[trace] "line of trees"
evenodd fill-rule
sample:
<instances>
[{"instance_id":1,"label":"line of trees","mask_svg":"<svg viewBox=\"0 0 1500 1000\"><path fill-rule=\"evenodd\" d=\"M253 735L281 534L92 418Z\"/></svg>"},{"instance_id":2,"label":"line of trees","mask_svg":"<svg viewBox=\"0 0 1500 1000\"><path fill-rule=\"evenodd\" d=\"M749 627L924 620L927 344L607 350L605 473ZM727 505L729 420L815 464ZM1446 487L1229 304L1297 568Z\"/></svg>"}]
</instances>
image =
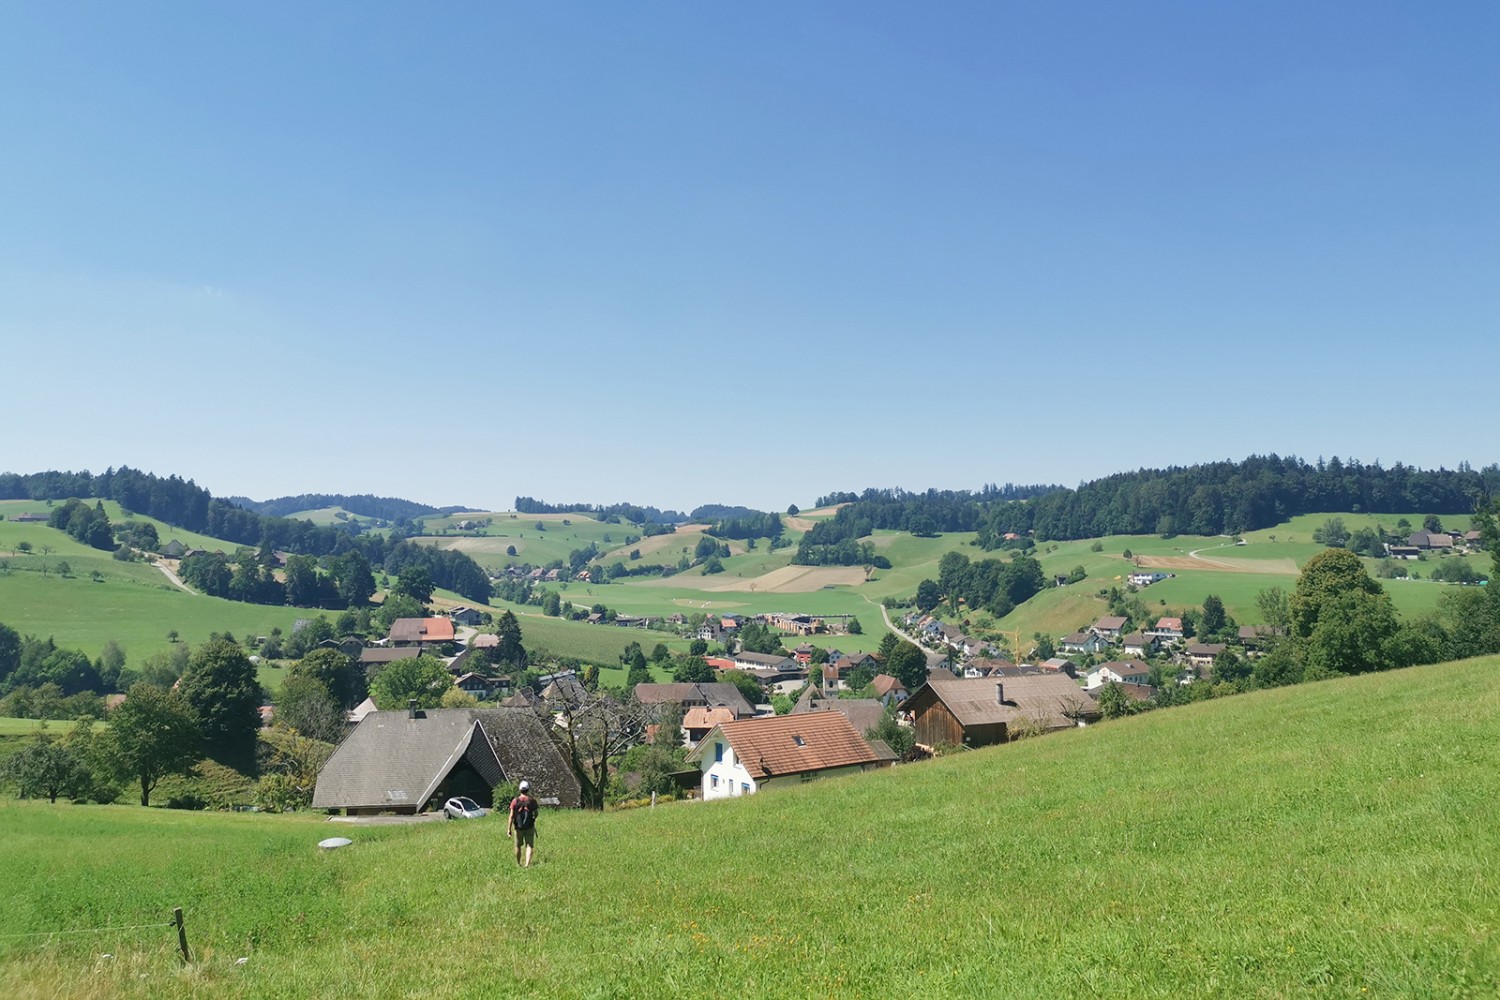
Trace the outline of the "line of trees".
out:
<instances>
[{"instance_id":1,"label":"line of trees","mask_svg":"<svg viewBox=\"0 0 1500 1000\"><path fill-rule=\"evenodd\" d=\"M112 499L124 508L182 528L267 552L279 550L320 559L359 550L370 564L393 574L414 563L426 567L437 586L455 591L470 600L486 603L491 595L489 576L465 553L414 544L406 540L418 526L398 520L385 535L353 532L347 525L319 526L309 521L267 516L237 506L178 476L161 477L125 467L100 474L51 471L26 475L0 473L0 499L64 500L69 498Z\"/></svg>"},{"instance_id":2,"label":"line of trees","mask_svg":"<svg viewBox=\"0 0 1500 1000\"><path fill-rule=\"evenodd\" d=\"M1311 464L1292 456L1283 458L1273 454L1244 460L1118 474L1082 485L1077 490L1059 490L1028 501L997 504L988 509L978 530L982 547L998 547L1007 532L1034 533L1037 540L1067 540L1118 534L1230 534L1270 527L1296 515L1316 512L1399 513L1417 510L1449 514L1471 513L1490 496L1500 493L1500 464L1476 471L1463 462L1456 470L1423 470L1398 463L1390 468L1335 458Z\"/></svg>"}]
</instances>

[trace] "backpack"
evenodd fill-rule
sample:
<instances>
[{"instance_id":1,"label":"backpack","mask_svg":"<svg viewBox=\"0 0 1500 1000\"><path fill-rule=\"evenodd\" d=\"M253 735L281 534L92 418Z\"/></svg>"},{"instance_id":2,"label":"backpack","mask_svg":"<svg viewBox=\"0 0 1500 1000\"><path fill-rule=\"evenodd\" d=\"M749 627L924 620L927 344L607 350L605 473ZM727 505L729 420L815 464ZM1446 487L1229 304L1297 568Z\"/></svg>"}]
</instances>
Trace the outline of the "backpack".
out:
<instances>
[{"instance_id":1,"label":"backpack","mask_svg":"<svg viewBox=\"0 0 1500 1000\"><path fill-rule=\"evenodd\" d=\"M513 821L514 827L519 830L528 830L533 828L535 819L535 802L530 796L520 795L514 800Z\"/></svg>"}]
</instances>

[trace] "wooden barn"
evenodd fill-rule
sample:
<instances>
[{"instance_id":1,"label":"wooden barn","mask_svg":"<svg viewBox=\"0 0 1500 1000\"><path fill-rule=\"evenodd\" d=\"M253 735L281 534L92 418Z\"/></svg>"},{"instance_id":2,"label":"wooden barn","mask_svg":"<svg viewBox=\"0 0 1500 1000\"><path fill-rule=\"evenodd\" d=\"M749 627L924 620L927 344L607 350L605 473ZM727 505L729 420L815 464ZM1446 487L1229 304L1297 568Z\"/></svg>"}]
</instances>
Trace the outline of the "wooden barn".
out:
<instances>
[{"instance_id":1,"label":"wooden barn","mask_svg":"<svg viewBox=\"0 0 1500 1000\"><path fill-rule=\"evenodd\" d=\"M1069 677L1057 675L1042 675L998 678L958 679L930 679L899 707L912 715L917 743L928 748L944 744L975 747L1008 742L1014 729L1024 727L1029 731L1069 728L1099 718L1098 704Z\"/></svg>"}]
</instances>

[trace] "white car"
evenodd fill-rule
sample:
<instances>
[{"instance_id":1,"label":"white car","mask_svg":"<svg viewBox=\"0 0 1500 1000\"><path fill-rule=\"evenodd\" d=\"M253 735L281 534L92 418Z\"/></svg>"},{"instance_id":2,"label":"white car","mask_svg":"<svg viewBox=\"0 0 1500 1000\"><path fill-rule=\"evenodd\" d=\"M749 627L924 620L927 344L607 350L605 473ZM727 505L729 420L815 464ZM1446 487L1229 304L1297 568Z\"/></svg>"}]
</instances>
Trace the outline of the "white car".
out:
<instances>
[{"instance_id":1,"label":"white car","mask_svg":"<svg viewBox=\"0 0 1500 1000\"><path fill-rule=\"evenodd\" d=\"M442 808L446 818L451 819L472 819L481 818L487 815L488 810L480 806L473 800L467 797L459 797L449 798Z\"/></svg>"}]
</instances>

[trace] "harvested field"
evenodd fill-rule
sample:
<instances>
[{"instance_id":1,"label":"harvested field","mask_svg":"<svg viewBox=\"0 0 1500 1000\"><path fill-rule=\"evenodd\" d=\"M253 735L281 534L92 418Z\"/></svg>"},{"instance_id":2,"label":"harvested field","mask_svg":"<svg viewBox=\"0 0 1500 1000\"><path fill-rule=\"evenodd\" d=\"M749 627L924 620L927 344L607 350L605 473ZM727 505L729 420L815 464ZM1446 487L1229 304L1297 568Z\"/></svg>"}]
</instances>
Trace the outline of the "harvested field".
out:
<instances>
[{"instance_id":1,"label":"harvested field","mask_svg":"<svg viewBox=\"0 0 1500 1000\"><path fill-rule=\"evenodd\" d=\"M807 593L820 590L826 586L859 585L866 581L863 567L824 567L786 566L749 580L736 578L725 579L705 578L699 588L707 592L732 591L763 593Z\"/></svg>"},{"instance_id":2,"label":"harvested field","mask_svg":"<svg viewBox=\"0 0 1500 1000\"><path fill-rule=\"evenodd\" d=\"M639 550L642 559L665 550L678 551L685 546L691 551L697 543L700 536L710 525L702 524L684 524L678 526L674 533L665 534L642 538L638 543L629 546L627 550Z\"/></svg>"},{"instance_id":3,"label":"harvested field","mask_svg":"<svg viewBox=\"0 0 1500 1000\"><path fill-rule=\"evenodd\" d=\"M1175 557L1151 556L1138 556L1135 561L1142 568L1174 570L1211 570L1229 572L1296 576L1300 572L1296 562L1292 558L1219 560L1201 556Z\"/></svg>"}]
</instances>

